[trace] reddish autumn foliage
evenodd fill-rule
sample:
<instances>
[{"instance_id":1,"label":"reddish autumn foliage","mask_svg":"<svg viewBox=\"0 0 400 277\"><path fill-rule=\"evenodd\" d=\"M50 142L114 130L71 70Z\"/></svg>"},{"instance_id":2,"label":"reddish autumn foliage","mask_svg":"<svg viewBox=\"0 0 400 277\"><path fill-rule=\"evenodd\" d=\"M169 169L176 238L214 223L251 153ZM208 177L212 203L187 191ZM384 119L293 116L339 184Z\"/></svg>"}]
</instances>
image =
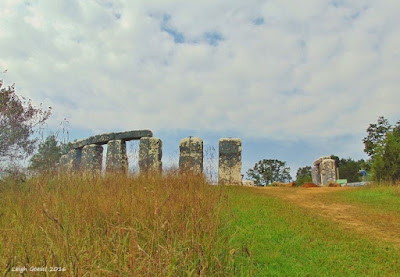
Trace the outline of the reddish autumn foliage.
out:
<instances>
[{"instance_id":1,"label":"reddish autumn foliage","mask_svg":"<svg viewBox=\"0 0 400 277\"><path fill-rule=\"evenodd\" d=\"M319 187L319 186L313 183L305 183L302 187L308 188L313 187Z\"/></svg>"},{"instance_id":2,"label":"reddish autumn foliage","mask_svg":"<svg viewBox=\"0 0 400 277\"><path fill-rule=\"evenodd\" d=\"M15 86L13 85L6 88L2 88L2 82L0 79L0 160L17 158L24 158L33 153L37 140L37 139L31 137L36 128L44 124L51 114L51 107L49 107L47 111L43 110L42 107L37 108L33 106L31 101L19 96L15 93Z\"/></svg>"}]
</instances>

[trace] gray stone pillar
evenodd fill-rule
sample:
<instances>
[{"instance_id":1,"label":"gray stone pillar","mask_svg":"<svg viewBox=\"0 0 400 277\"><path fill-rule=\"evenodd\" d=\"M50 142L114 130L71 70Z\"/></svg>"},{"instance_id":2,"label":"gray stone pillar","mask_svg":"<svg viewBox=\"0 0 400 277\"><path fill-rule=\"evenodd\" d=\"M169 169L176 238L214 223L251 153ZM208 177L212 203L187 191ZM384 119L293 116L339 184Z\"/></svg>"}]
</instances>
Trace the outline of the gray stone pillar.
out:
<instances>
[{"instance_id":1,"label":"gray stone pillar","mask_svg":"<svg viewBox=\"0 0 400 277\"><path fill-rule=\"evenodd\" d=\"M242 144L241 139L235 138L223 138L219 140L219 158L218 181L219 184L225 184L240 185L242 177L241 174L241 160Z\"/></svg>"},{"instance_id":2,"label":"gray stone pillar","mask_svg":"<svg viewBox=\"0 0 400 277\"><path fill-rule=\"evenodd\" d=\"M128 160L126 150L126 142L122 140L110 140L107 144L106 168L106 172L112 172L127 173L128 169Z\"/></svg>"},{"instance_id":3,"label":"gray stone pillar","mask_svg":"<svg viewBox=\"0 0 400 277\"><path fill-rule=\"evenodd\" d=\"M321 177L319 169L319 166L314 166L312 169L312 182L317 185L320 185L321 183Z\"/></svg>"},{"instance_id":4,"label":"gray stone pillar","mask_svg":"<svg viewBox=\"0 0 400 277\"><path fill-rule=\"evenodd\" d=\"M202 174L203 170L203 139L196 137L188 137L190 138L185 138L180 141L180 145L179 170L182 172L191 172L195 174Z\"/></svg>"},{"instance_id":5,"label":"gray stone pillar","mask_svg":"<svg viewBox=\"0 0 400 277\"><path fill-rule=\"evenodd\" d=\"M71 149L68 153L61 156L59 164L61 169L67 172L75 171L79 170L81 161L82 154L82 150L83 149L80 148L76 149Z\"/></svg>"},{"instance_id":6,"label":"gray stone pillar","mask_svg":"<svg viewBox=\"0 0 400 277\"><path fill-rule=\"evenodd\" d=\"M321 185L323 186L327 186L332 183L336 184L336 171L335 160L331 159L324 159L320 164L319 169L320 167L321 181Z\"/></svg>"},{"instance_id":7,"label":"gray stone pillar","mask_svg":"<svg viewBox=\"0 0 400 277\"><path fill-rule=\"evenodd\" d=\"M103 147L100 145L92 144L83 147L82 156L81 166L82 170L88 173L91 173L100 174L102 169L102 161Z\"/></svg>"},{"instance_id":8,"label":"gray stone pillar","mask_svg":"<svg viewBox=\"0 0 400 277\"><path fill-rule=\"evenodd\" d=\"M139 148L139 166L140 172L145 173L151 171L157 172L161 173L162 169L162 143L161 139L152 137L145 137L140 139Z\"/></svg>"}]
</instances>

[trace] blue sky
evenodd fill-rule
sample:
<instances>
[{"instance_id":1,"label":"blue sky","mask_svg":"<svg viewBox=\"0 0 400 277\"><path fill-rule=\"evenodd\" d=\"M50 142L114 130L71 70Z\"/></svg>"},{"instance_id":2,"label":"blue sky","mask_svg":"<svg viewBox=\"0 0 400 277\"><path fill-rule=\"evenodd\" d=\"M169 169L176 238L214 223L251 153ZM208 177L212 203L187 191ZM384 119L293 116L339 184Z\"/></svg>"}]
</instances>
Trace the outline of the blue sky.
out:
<instances>
[{"instance_id":1,"label":"blue sky","mask_svg":"<svg viewBox=\"0 0 400 277\"><path fill-rule=\"evenodd\" d=\"M69 120L70 139L79 139L99 133L141 129L151 129L155 136L163 139L165 163L176 162L179 140L190 135L202 137L206 145L217 147L219 137L238 137L243 139L243 173L261 159L279 159L287 162L291 168L293 177L298 167L309 165L319 156L335 154L341 157L364 158L362 141L367 127L381 115L394 122L400 119L399 101L400 37L398 33L400 26L400 2L396 0L372 1L328 1L316 0L296 1L150 1L33 1L1 0L0 5L0 71L9 70L0 76L6 84L16 83L17 93L44 105L53 107L53 115L48 124L48 129L56 131L64 117Z\"/></svg>"}]
</instances>

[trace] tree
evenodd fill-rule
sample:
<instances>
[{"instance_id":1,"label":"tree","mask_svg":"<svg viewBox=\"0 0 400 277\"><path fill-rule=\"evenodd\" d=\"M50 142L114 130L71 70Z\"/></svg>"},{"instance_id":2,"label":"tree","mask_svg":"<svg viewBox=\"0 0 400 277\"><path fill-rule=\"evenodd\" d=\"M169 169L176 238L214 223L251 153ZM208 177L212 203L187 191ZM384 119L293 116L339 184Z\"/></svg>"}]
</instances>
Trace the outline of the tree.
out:
<instances>
[{"instance_id":1,"label":"tree","mask_svg":"<svg viewBox=\"0 0 400 277\"><path fill-rule=\"evenodd\" d=\"M394 126L390 125L389 121L382 116L378 118L378 124L371 124L367 130L368 135L363 140L365 147L365 152L371 157L372 163L372 174L375 181L396 181L400 179L400 120Z\"/></svg>"},{"instance_id":2,"label":"tree","mask_svg":"<svg viewBox=\"0 0 400 277\"><path fill-rule=\"evenodd\" d=\"M255 185L260 186L265 186L270 184L273 182L288 182L292 179L290 175L290 168L286 167L286 163L278 160L268 159L263 159L256 163L253 169L249 169L247 172L248 177L255 181Z\"/></svg>"},{"instance_id":3,"label":"tree","mask_svg":"<svg viewBox=\"0 0 400 277\"><path fill-rule=\"evenodd\" d=\"M348 182L360 182L362 178L362 177L359 172L362 169L369 170L369 168L366 162L362 159L361 159L357 161L350 158L344 159L346 158L341 158L341 160L338 156L334 155L331 155L331 159L335 160L335 164L338 169L339 167L339 173L340 179L347 179Z\"/></svg>"},{"instance_id":4,"label":"tree","mask_svg":"<svg viewBox=\"0 0 400 277\"><path fill-rule=\"evenodd\" d=\"M372 170L373 176L376 181L390 181L394 182L400 180L400 130L393 129L395 130L387 133L384 141L383 146L378 148L376 155L373 160L372 166Z\"/></svg>"},{"instance_id":5,"label":"tree","mask_svg":"<svg viewBox=\"0 0 400 277\"><path fill-rule=\"evenodd\" d=\"M387 132L390 131L392 127L389 123L389 121L382 116L380 116L379 118L378 116L377 124L370 124L367 130L368 135L363 139L363 142L365 146L364 151L369 157L373 158L377 152L379 147L383 147L384 141L386 137Z\"/></svg>"},{"instance_id":6,"label":"tree","mask_svg":"<svg viewBox=\"0 0 400 277\"><path fill-rule=\"evenodd\" d=\"M295 182L297 186L300 186L308 182L312 182L312 170L311 166L306 166L298 169L296 175L296 182Z\"/></svg>"},{"instance_id":7,"label":"tree","mask_svg":"<svg viewBox=\"0 0 400 277\"><path fill-rule=\"evenodd\" d=\"M32 104L31 100L21 99L15 93L15 87L14 85L7 88L2 88L2 83L0 80L0 161L8 160L25 158L32 154L35 148L37 142L37 138L32 138L36 128L44 124L51 114L51 106L46 112L41 108L35 108Z\"/></svg>"},{"instance_id":8,"label":"tree","mask_svg":"<svg viewBox=\"0 0 400 277\"><path fill-rule=\"evenodd\" d=\"M46 138L46 140L40 143L38 149L38 153L32 156L30 160L30 164L29 169L39 173L47 173L52 171L56 168L62 154L67 153L69 148L70 148L70 144L66 144L58 141L56 135L51 135Z\"/></svg>"}]
</instances>

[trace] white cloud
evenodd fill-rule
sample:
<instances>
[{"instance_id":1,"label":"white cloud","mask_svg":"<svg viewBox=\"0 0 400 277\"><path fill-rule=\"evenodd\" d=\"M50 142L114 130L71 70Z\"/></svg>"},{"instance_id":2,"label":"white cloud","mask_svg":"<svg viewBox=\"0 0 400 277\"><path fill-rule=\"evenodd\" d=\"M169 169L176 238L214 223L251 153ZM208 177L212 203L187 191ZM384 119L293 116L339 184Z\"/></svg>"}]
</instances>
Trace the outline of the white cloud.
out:
<instances>
[{"instance_id":1,"label":"white cloud","mask_svg":"<svg viewBox=\"0 0 400 277\"><path fill-rule=\"evenodd\" d=\"M54 107L53 125L68 117L72 126L97 130L149 128L155 130L168 129L231 130L250 136L289 140L359 134L380 115L399 118L400 113L396 104L400 101L398 74L400 63L400 40L397 34L400 27L400 20L396 13L399 9L399 1L323 1L311 0L299 2L287 1L119 1L113 2L97 1L49 1L27 3L23 1L2 1L0 5L0 68L8 69L8 74L1 77L7 82L15 82L20 94ZM217 41L207 40L207 34L214 34ZM167 24L168 30L162 30L162 24ZM176 41L175 35L181 35L181 41Z\"/></svg>"}]
</instances>

